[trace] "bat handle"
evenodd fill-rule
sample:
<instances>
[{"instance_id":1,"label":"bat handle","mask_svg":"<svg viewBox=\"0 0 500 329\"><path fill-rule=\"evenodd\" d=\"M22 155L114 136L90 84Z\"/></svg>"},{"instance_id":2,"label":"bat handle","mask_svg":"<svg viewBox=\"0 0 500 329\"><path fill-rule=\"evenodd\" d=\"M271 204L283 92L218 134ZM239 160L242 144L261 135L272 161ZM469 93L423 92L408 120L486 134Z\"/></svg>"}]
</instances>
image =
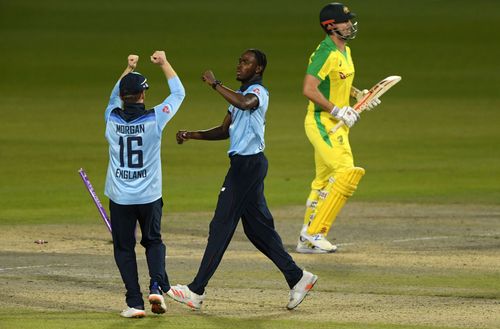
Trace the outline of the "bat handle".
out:
<instances>
[{"instance_id":1,"label":"bat handle","mask_svg":"<svg viewBox=\"0 0 500 329\"><path fill-rule=\"evenodd\" d=\"M344 122L343 121L339 121L329 132L330 134L334 134L337 130L343 126L344 126Z\"/></svg>"}]
</instances>

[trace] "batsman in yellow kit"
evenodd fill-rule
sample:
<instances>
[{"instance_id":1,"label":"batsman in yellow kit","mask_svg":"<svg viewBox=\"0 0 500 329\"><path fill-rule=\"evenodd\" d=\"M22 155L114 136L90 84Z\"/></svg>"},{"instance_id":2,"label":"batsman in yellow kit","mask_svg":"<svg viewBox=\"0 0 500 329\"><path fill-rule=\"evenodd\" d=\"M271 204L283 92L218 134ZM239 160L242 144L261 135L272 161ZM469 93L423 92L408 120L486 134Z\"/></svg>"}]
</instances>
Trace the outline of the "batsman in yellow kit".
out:
<instances>
[{"instance_id":1,"label":"batsman in yellow kit","mask_svg":"<svg viewBox=\"0 0 500 329\"><path fill-rule=\"evenodd\" d=\"M335 219L349 197L352 196L365 172L363 168L355 167L349 140L349 128L355 124L360 115L349 106L350 97L361 99L368 91L360 91L352 86L355 71L350 49L346 44L347 40L355 39L358 24L354 21L355 15L342 3L330 3L320 11L320 24L327 35L310 57L303 88L303 93L309 100L305 122L306 134L314 149L316 172L307 201L303 227L300 234L296 250L300 253L328 253L335 252L337 247L329 242L326 237ZM366 108L371 110L381 102L375 98ZM340 120L345 124L333 134L331 130Z\"/></svg>"}]
</instances>

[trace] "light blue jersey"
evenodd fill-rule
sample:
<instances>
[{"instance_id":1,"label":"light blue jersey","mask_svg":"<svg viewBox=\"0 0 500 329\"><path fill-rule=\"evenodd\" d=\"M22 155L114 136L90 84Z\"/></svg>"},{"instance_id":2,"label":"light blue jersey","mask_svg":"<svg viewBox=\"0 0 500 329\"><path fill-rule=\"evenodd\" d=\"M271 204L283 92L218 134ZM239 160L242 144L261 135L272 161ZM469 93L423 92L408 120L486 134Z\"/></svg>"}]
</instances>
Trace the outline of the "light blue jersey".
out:
<instances>
[{"instance_id":1,"label":"light blue jersey","mask_svg":"<svg viewBox=\"0 0 500 329\"><path fill-rule=\"evenodd\" d=\"M179 78L175 77L167 80L171 93L162 103L149 110L145 110L143 104L127 104L122 109L122 103L119 94L119 81L114 87L105 113L106 129L105 136L109 144L109 161L105 189L105 194L115 203L125 205L150 203L160 198L162 193L161 144L162 132L167 123L177 112L185 96L185 90Z\"/></svg>"},{"instance_id":2,"label":"light blue jersey","mask_svg":"<svg viewBox=\"0 0 500 329\"><path fill-rule=\"evenodd\" d=\"M259 84L252 84L245 91L236 91L244 95L249 94L254 94L259 99L259 104L256 109L248 110L242 110L232 105L229 106L228 110L231 115L231 124L229 128L230 141L230 145L228 153L231 156L236 154L241 155L251 155L259 153L263 151L265 147L264 135L265 131L265 116L267 111L269 99L269 94L266 88Z\"/></svg>"}]
</instances>

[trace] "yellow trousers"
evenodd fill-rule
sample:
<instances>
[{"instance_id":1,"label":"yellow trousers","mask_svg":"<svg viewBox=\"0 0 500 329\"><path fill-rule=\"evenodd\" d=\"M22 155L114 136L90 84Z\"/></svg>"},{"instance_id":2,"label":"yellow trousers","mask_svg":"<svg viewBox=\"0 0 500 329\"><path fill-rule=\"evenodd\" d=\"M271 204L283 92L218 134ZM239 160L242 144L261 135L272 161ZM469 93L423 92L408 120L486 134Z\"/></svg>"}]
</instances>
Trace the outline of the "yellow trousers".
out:
<instances>
[{"instance_id":1,"label":"yellow trousers","mask_svg":"<svg viewBox=\"0 0 500 329\"><path fill-rule=\"evenodd\" d=\"M310 221L311 215L314 211L320 194L329 192L324 190L327 186L330 178L335 178L339 175L354 167L353 157L348 136L349 128L344 125L333 134L329 132L339 122L326 112L313 112L309 111L306 116L305 121L305 128L306 134L314 149L315 165L315 177L311 184L311 191L307 201L306 212L304 218L304 224L308 225ZM321 232L308 232L313 234Z\"/></svg>"}]
</instances>

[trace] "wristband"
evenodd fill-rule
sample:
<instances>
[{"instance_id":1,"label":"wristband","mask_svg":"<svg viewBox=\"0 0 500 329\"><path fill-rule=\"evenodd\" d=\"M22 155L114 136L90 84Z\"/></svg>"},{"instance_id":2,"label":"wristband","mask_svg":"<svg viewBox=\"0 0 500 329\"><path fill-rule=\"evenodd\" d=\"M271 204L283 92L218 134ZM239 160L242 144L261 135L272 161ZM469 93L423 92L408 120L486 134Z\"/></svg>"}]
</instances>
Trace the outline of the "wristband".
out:
<instances>
[{"instance_id":1,"label":"wristband","mask_svg":"<svg viewBox=\"0 0 500 329\"><path fill-rule=\"evenodd\" d=\"M337 117L338 113L340 109L339 109L335 104L333 108L330 112L331 115L335 117Z\"/></svg>"},{"instance_id":2,"label":"wristband","mask_svg":"<svg viewBox=\"0 0 500 329\"><path fill-rule=\"evenodd\" d=\"M216 88L218 85L222 85L222 82L219 80L215 80L211 85L213 89L217 89Z\"/></svg>"}]
</instances>

